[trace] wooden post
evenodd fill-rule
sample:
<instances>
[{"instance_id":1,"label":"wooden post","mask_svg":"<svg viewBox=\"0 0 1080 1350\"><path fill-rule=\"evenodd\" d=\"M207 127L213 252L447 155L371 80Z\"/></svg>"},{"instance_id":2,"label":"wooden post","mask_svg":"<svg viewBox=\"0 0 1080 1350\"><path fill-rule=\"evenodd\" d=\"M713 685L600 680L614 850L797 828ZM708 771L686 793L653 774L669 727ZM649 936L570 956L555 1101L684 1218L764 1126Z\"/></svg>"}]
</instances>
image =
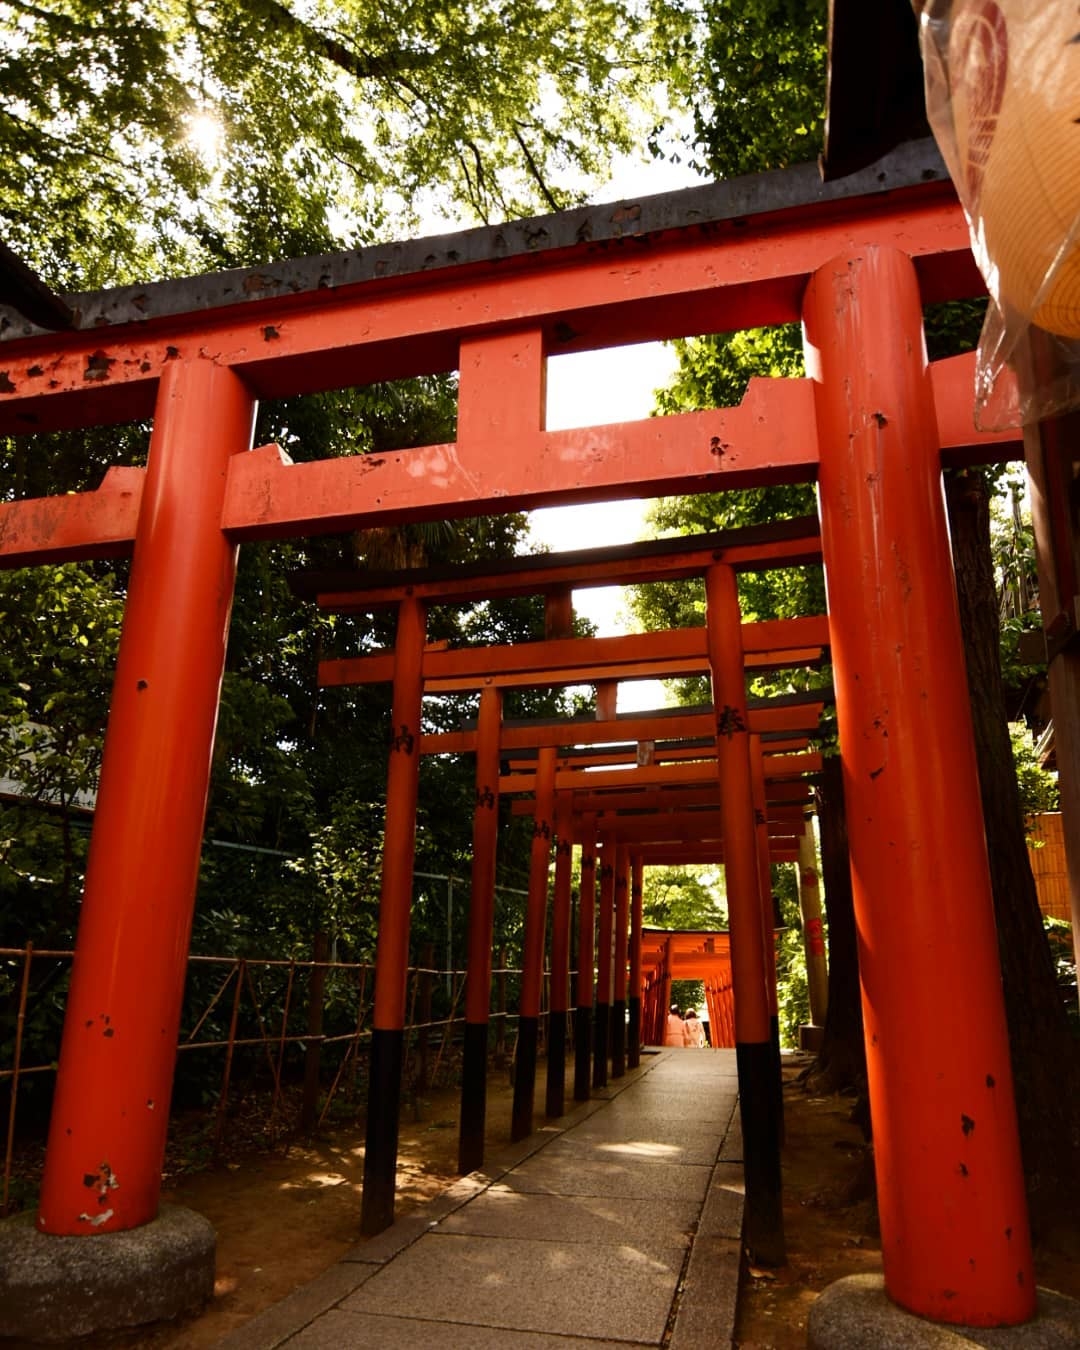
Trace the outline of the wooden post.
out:
<instances>
[{"instance_id":1,"label":"wooden post","mask_svg":"<svg viewBox=\"0 0 1080 1350\"><path fill-rule=\"evenodd\" d=\"M403 1063L405 1006L412 891L421 722L423 649L425 638L425 609L414 596L400 602L397 626L386 815L376 961L373 1029L372 1033L361 1226L366 1236L381 1232L393 1222Z\"/></svg>"},{"instance_id":2,"label":"wooden post","mask_svg":"<svg viewBox=\"0 0 1080 1350\"><path fill-rule=\"evenodd\" d=\"M590 1092L590 1067L594 986L597 843L595 814L590 813L583 816L581 822L582 845L580 872L578 966L575 1018L575 1059L574 1096L577 1101L589 1100Z\"/></svg>"},{"instance_id":3,"label":"wooden post","mask_svg":"<svg viewBox=\"0 0 1080 1350\"><path fill-rule=\"evenodd\" d=\"M758 853L756 836L739 605L735 573L728 564L715 564L705 573L709 655L717 726L716 741L735 998L736 1046L743 1134L746 1195L745 1242L754 1260L763 1265L783 1265L785 1258L781 1186L779 1122L776 1109L775 1064L766 981L766 954L763 936Z\"/></svg>"},{"instance_id":4,"label":"wooden post","mask_svg":"<svg viewBox=\"0 0 1080 1350\"><path fill-rule=\"evenodd\" d=\"M311 974L308 985L307 1024L307 1040L304 1059L304 1074L300 1118L300 1126L303 1131L310 1131L316 1123L320 1081L321 1048L323 1027L325 992L327 973L326 963L329 958L329 936L322 930L314 936Z\"/></svg>"},{"instance_id":5,"label":"wooden post","mask_svg":"<svg viewBox=\"0 0 1080 1350\"><path fill-rule=\"evenodd\" d=\"M805 830L799 841L799 860L797 865L800 907L807 974L811 1027L824 1028L828 1002L828 977L822 917L822 908L812 814L805 818Z\"/></svg>"},{"instance_id":6,"label":"wooden post","mask_svg":"<svg viewBox=\"0 0 1080 1350\"><path fill-rule=\"evenodd\" d=\"M426 1091L428 1083L428 1064L430 1048L430 1024L432 1016L432 996L434 977L433 972L435 957L435 949L433 943L426 943L420 952L420 968L418 978L417 1063L413 1087L414 1098Z\"/></svg>"},{"instance_id":7,"label":"wooden post","mask_svg":"<svg viewBox=\"0 0 1080 1350\"><path fill-rule=\"evenodd\" d=\"M548 1028L548 1056L546 1086L546 1116L561 1117L565 1108L566 1042L567 1013L569 1005L570 927L572 876L571 804L565 794L557 800L555 811L556 839L556 855L551 948L551 977Z\"/></svg>"},{"instance_id":8,"label":"wooden post","mask_svg":"<svg viewBox=\"0 0 1080 1350\"><path fill-rule=\"evenodd\" d=\"M642 1034L642 938L643 916L643 880L644 864L640 855L631 855L631 901L629 967L629 1012L627 1064L630 1069L639 1068Z\"/></svg>"},{"instance_id":9,"label":"wooden post","mask_svg":"<svg viewBox=\"0 0 1080 1350\"><path fill-rule=\"evenodd\" d=\"M514 1141L525 1138L532 1130L541 994L543 979L549 867L554 824L555 768L556 754L554 748L544 748L539 751L529 883L526 914L511 1135Z\"/></svg>"},{"instance_id":10,"label":"wooden post","mask_svg":"<svg viewBox=\"0 0 1080 1350\"><path fill-rule=\"evenodd\" d=\"M610 1026L611 985L615 882L615 859L616 845L613 831L604 829L601 824L600 878L597 953L597 997L596 1002L593 1071L593 1088L601 1088L607 1086Z\"/></svg>"},{"instance_id":11,"label":"wooden post","mask_svg":"<svg viewBox=\"0 0 1080 1350\"><path fill-rule=\"evenodd\" d=\"M472 867L469 918L465 1026L463 1051L458 1170L464 1175L483 1164L486 1114L486 1096L495 886L498 833L499 750L502 694L498 689L488 688L481 693L478 721ZM500 1021L497 1037L504 1025Z\"/></svg>"},{"instance_id":12,"label":"wooden post","mask_svg":"<svg viewBox=\"0 0 1080 1350\"><path fill-rule=\"evenodd\" d=\"M625 1076L626 1064L627 966L629 942L629 853L621 844L616 851L615 874L614 921L614 959L612 1013L612 1078Z\"/></svg>"},{"instance_id":13,"label":"wooden post","mask_svg":"<svg viewBox=\"0 0 1080 1350\"><path fill-rule=\"evenodd\" d=\"M495 981L496 989L496 1009L497 1015L493 1061L495 1067L501 1069L506 1067L506 1028L507 1006L507 987L506 974L508 953L506 947L501 947L498 954L498 970Z\"/></svg>"}]
</instances>

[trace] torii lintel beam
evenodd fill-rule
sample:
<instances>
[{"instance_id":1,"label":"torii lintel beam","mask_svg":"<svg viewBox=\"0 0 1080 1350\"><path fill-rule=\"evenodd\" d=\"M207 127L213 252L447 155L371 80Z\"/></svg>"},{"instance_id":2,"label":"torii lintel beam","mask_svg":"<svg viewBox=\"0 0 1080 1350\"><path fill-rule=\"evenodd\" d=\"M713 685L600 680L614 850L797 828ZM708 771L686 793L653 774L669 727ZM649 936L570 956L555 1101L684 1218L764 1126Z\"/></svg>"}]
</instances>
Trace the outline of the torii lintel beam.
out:
<instances>
[{"instance_id":1,"label":"torii lintel beam","mask_svg":"<svg viewBox=\"0 0 1080 1350\"><path fill-rule=\"evenodd\" d=\"M549 723L507 723L501 728L500 745L504 751L600 744L615 741L655 739L658 735L712 738L716 733L716 717L711 710L682 713L661 719L656 717L632 715L609 721L579 719L554 721ZM747 724L751 734L775 731L815 731L824 705L820 700L813 703L774 706L748 707ZM476 748L476 730L424 734L421 738L421 753L474 753ZM702 752L703 757L711 753L707 747Z\"/></svg>"},{"instance_id":2,"label":"torii lintel beam","mask_svg":"<svg viewBox=\"0 0 1080 1350\"><path fill-rule=\"evenodd\" d=\"M630 667L654 678L666 678L668 664L675 663L675 673L708 673L707 633L704 626L605 638L568 638L500 646L448 649L433 646L425 649L423 660L424 688L431 693L480 688L512 680L536 685L579 684L621 677L620 672ZM767 655L769 663L804 664L808 651L818 658L829 640L828 620L824 615L800 618L762 621L740 625L743 650L748 657ZM392 682L395 657L391 651L373 656L327 660L319 663L319 686L330 687Z\"/></svg>"},{"instance_id":3,"label":"torii lintel beam","mask_svg":"<svg viewBox=\"0 0 1080 1350\"><path fill-rule=\"evenodd\" d=\"M413 596L430 604L459 604L480 598L493 599L595 587L683 580L702 575L709 566L722 561L741 573L821 563L820 526L816 515L727 530L554 554L532 554L502 560L365 575L356 569L299 573L290 578L291 589L302 598L316 600L321 609L336 613L366 613Z\"/></svg>"},{"instance_id":4,"label":"torii lintel beam","mask_svg":"<svg viewBox=\"0 0 1080 1350\"><path fill-rule=\"evenodd\" d=\"M236 542L343 531L410 520L429 520L633 496L675 495L812 479L817 467L812 389L807 381L754 379L740 407L566 432L540 432L502 426L493 439L294 464L273 444L234 457L229 466L222 527ZM0 504L0 566L12 567L87 557L127 556L133 545L144 470L122 467L123 480L107 475L98 491ZM974 358L971 354L932 366L944 463L988 463L1020 454L1014 432L976 433L969 425ZM505 454L507 436L512 438L520 453ZM499 373L491 371L491 384L499 385Z\"/></svg>"}]
</instances>

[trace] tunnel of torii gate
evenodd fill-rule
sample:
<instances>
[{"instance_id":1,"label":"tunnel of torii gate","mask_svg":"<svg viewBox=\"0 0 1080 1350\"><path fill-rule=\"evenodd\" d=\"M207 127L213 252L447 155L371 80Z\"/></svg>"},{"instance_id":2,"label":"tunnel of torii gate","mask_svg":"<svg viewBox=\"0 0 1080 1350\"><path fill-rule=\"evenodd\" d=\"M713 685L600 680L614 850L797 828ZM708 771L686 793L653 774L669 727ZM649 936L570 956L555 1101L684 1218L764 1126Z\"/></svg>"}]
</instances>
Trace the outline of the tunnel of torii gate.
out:
<instances>
[{"instance_id":1,"label":"tunnel of torii gate","mask_svg":"<svg viewBox=\"0 0 1080 1350\"><path fill-rule=\"evenodd\" d=\"M663 1045L666 1014L671 1005L671 985L673 980L697 981L703 983L710 1032L709 1041L712 1048L731 1048L735 1047L734 998L730 937L727 931L670 930L644 928L642 934L641 968L642 972L642 1028L644 1044Z\"/></svg>"},{"instance_id":2,"label":"tunnel of torii gate","mask_svg":"<svg viewBox=\"0 0 1080 1350\"><path fill-rule=\"evenodd\" d=\"M897 1304L940 1321L983 1325L1027 1320L1035 1295L982 820L940 478L942 463L983 463L1021 455L1014 440L972 430L972 357L927 364L922 306L981 293L965 221L935 151L916 143L863 173L822 185L814 166L444 237L72 298L78 326L52 335L10 313L0 317L0 432L11 434L153 419L146 467L114 466L97 491L0 504L0 565L132 554L131 572L55 1093L37 1226L48 1234L88 1234L135 1228L155 1216L237 548L245 542L580 502L817 481L837 719L849 824L886 1289ZM569 432L544 428L545 360L562 352L797 321L803 324L807 377L753 380L740 406ZM769 1130L770 1007L761 993L762 913L743 654L718 636L739 631L734 569L722 559L705 569L710 606L705 638L713 681L715 761L737 990L741 960L755 961L735 1010L743 1119ZM455 443L293 464L275 445L251 449L256 401L440 371L460 373ZM408 808L389 810L372 1052L373 1092L392 1081L401 1057L407 927L392 910L411 862ZM425 657L423 604L412 596L399 604L387 802L408 806L416 784ZM377 1159L393 1155L393 1128L375 1097L369 1146ZM85 1179L107 1162L112 1180L102 1212L87 1215ZM478 758L499 740L489 697L477 728ZM748 1176L750 1240L771 1178ZM557 747L539 747L536 779L549 778Z\"/></svg>"},{"instance_id":3,"label":"tunnel of torii gate","mask_svg":"<svg viewBox=\"0 0 1080 1350\"><path fill-rule=\"evenodd\" d=\"M723 801L717 798L717 767L738 726L747 729L756 872L739 925L737 965L744 1016L757 1007L769 1023L769 1060L746 1065L748 1234L755 1251L778 1262L783 1254L775 1089L779 1082L779 1048L769 871L772 859L795 860L808 793L778 802L773 795L821 764L805 747L820 718L824 694L746 701L745 675L820 664L829 633L824 616L742 624L734 585L736 572L818 561L821 542L816 518L622 548L518 559L509 564L409 571L381 577L318 573L294 578L294 589L335 614L369 613L381 607L420 607L533 593L544 595L546 640L508 646L453 649L424 643L418 661L396 645L394 651L321 661L319 683L337 687L391 680L399 691L398 662L407 660L422 693L482 692L478 726L459 732L420 735L420 753L474 752L477 774L459 1165L465 1171L482 1165L495 865L495 807L500 796L528 794L513 806L534 816L516 1060L513 1135L523 1138L532 1128L551 849L556 850L546 1104L548 1116L562 1115L570 965L570 851L576 842L584 849L578 941L580 952L575 1015L575 1097L588 1097L592 1044L592 1087L606 1084L609 1049L613 1077L621 1076L628 1062L637 1065L641 1025L640 884L634 886L631 922L629 868L670 855L725 863ZM624 638L574 638L570 576L581 587L705 576L708 625ZM721 703L702 708L616 717L613 698L619 679L711 674ZM363 1221L377 1229L392 1215L397 1076L380 1087L380 1122L369 1120ZM596 683L597 717L513 723L501 718L500 693L506 688ZM380 937L396 925L395 949L407 951L411 877L400 873L400 891L381 917ZM405 796L388 795L387 838L412 839L415 784ZM593 1031L593 932L597 873L600 882L595 1019Z\"/></svg>"}]
</instances>

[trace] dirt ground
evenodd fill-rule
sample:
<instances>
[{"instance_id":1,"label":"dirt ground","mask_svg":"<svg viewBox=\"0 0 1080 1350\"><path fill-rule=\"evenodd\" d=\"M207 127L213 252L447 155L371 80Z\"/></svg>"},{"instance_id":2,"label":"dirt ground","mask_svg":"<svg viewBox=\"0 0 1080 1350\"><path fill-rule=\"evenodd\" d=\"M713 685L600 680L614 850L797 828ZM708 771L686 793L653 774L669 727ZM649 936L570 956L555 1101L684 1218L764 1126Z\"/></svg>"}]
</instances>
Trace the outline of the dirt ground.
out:
<instances>
[{"instance_id":1,"label":"dirt ground","mask_svg":"<svg viewBox=\"0 0 1080 1350\"><path fill-rule=\"evenodd\" d=\"M95 1337L79 1343L83 1350L119 1350L136 1346L150 1350L202 1350L318 1274L358 1242L363 1145L362 1124L323 1132L316 1140L268 1152L233 1153L227 1164L175 1177L162 1197L204 1213L218 1232L218 1265L214 1299L198 1318L123 1335ZM735 1344L743 1350L804 1350L807 1314L818 1292L842 1275L881 1268L873 1200L867 1196L870 1161L859 1129L850 1122L851 1099L808 1095L796 1079L806 1061L793 1060L786 1070L785 1100L784 1203L789 1265L771 1272L744 1265ZM398 1180L398 1214L404 1214L440 1192L456 1175L458 1096L456 1088L429 1091L413 1110L403 1111ZM1039 1284L1080 1298L1080 1216L1076 1217L1037 1252L1036 1269ZM488 1140L508 1139L513 1093L505 1073L491 1075L488 1087ZM543 1102L543 1080L538 1077L537 1102Z\"/></svg>"}]
</instances>

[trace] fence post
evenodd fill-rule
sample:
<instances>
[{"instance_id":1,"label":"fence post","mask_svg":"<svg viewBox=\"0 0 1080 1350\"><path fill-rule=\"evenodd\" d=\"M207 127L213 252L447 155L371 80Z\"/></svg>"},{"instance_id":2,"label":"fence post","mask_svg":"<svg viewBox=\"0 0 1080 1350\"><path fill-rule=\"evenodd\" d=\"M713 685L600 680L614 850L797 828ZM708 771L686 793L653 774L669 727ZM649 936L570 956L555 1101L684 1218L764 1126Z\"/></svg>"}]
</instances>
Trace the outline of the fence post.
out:
<instances>
[{"instance_id":1,"label":"fence post","mask_svg":"<svg viewBox=\"0 0 1080 1350\"><path fill-rule=\"evenodd\" d=\"M506 972L507 950L504 946L498 952L498 969L496 977L496 1010L497 1014L493 1065L498 1069L504 1068L506 1063L506 1023L507 1001Z\"/></svg>"},{"instance_id":2,"label":"fence post","mask_svg":"<svg viewBox=\"0 0 1080 1350\"><path fill-rule=\"evenodd\" d=\"M433 943L428 943L423 946L420 956L420 969L418 973L419 997L419 1013L417 1033L417 1064L413 1087L414 1097L426 1089L428 1081L428 1065L430 1041L429 1025L432 1017L432 993L433 977L432 973L435 957L435 949Z\"/></svg>"},{"instance_id":3,"label":"fence post","mask_svg":"<svg viewBox=\"0 0 1080 1350\"><path fill-rule=\"evenodd\" d=\"M313 963L309 988L307 1015L307 1039L305 1051L304 1077L300 1119L301 1130L308 1131L314 1127L317 1117L325 988L327 971L325 966L329 951L329 940L326 932L317 932L314 938L313 951Z\"/></svg>"}]
</instances>

